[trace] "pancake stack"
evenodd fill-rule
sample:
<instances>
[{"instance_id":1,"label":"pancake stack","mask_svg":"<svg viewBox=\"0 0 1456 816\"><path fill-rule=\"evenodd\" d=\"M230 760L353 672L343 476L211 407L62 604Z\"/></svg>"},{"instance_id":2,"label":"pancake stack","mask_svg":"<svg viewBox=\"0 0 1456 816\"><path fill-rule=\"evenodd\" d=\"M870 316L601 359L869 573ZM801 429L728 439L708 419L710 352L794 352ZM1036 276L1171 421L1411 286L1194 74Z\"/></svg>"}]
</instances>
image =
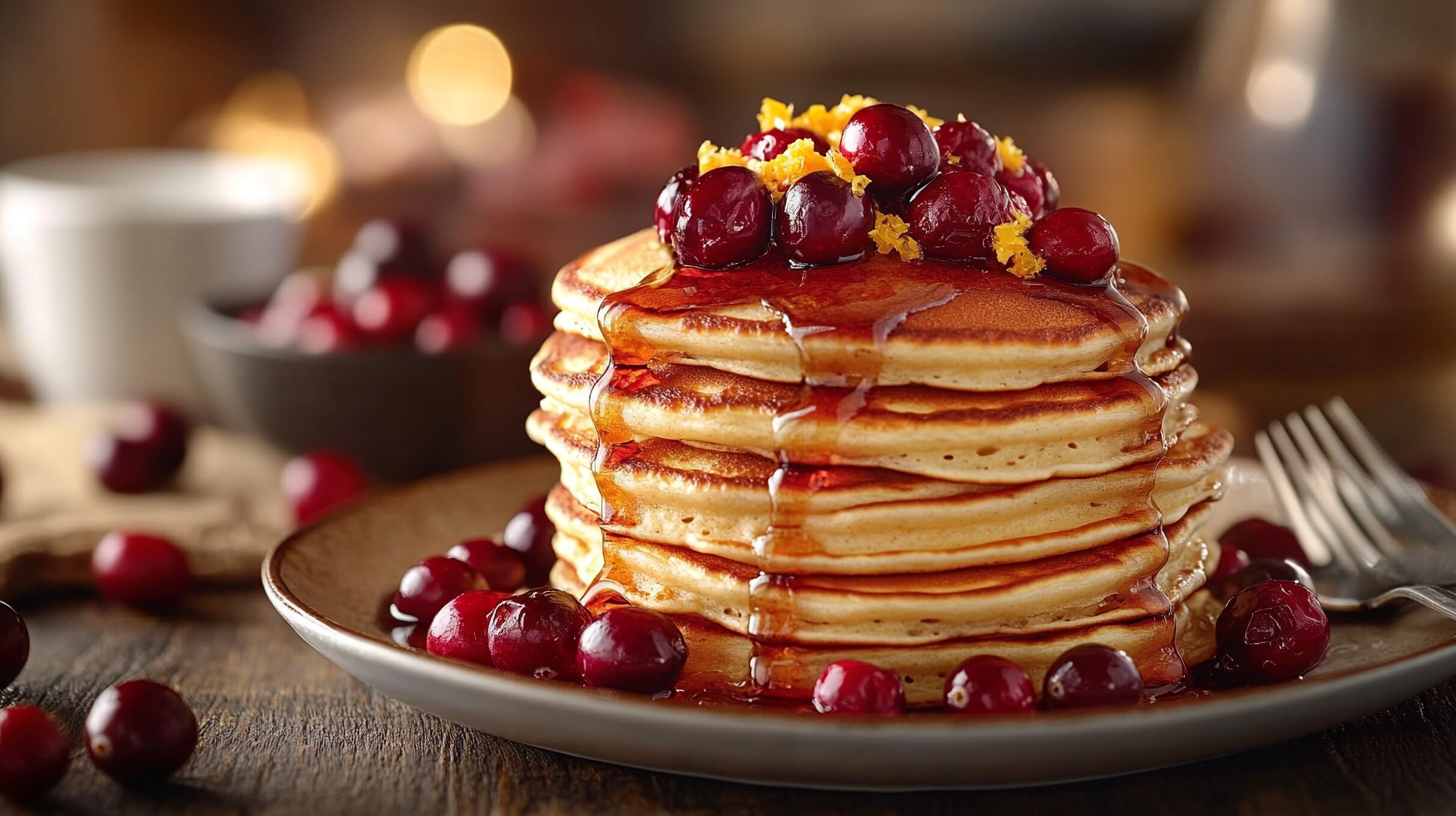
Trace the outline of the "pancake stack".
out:
<instances>
[{"instance_id":1,"label":"pancake stack","mask_svg":"<svg viewBox=\"0 0 1456 816\"><path fill-rule=\"evenodd\" d=\"M1177 328L1188 307L1181 291L1144 268L1123 261L1104 287L1017 277L997 268L875 255L831 267L792 269L774 252L742 268L717 273L681 267L650 229L598 249L561 270L555 281L556 329L532 362L533 381L545 397L527 429L559 459L563 474L546 507L557 528L554 584L593 596L608 594L673 615L689 640L689 662L679 686L691 694L806 698L826 664L851 657L900 671L910 705L939 703L944 675L965 657L989 651L1021 664L1039 687L1048 663L1072 646L1093 641L1127 651L1150 686L1171 682L1213 653L1211 624L1219 605L1201 588L1218 552L1200 533L1233 443L1230 434L1200 421L1189 399L1198 381Z\"/></svg>"}]
</instances>

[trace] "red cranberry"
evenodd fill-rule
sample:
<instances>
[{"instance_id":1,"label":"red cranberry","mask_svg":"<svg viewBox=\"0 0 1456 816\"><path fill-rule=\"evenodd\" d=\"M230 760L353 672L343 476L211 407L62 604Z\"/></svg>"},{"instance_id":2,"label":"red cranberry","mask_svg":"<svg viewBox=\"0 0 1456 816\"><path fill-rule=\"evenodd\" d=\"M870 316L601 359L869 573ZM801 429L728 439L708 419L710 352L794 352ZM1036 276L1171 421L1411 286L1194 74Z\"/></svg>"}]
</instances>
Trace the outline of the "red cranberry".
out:
<instances>
[{"instance_id":1,"label":"red cranberry","mask_svg":"<svg viewBox=\"0 0 1456 816\"><path fill-rule=\"evenodd\" d=\"M91 574L97 590L107 599L123 604L146 608L164 607L179 600L191 588L192 576L186 556L175 544L166 538L137 532L114 531L103 537L92 553Z\"/></svg>"},{"instance_id":2,"label":"red cranberry","mask_svg":"<svg viewBox=\"0 0 1456 816\"><path fill-rule=\"evenodd\" d=\"M333 277L332 300L345 310L351 309L363 293L374 288L382 281L387 279L411 276L410 272L400 267L380 262L357 249L345 253L336 264Z\"/></svg>"},{"instance_id":3,"label":"red cranberry","mask_svg":"<svg viewBox=\"0 0 1456 816\"><path fill-rule=\"evenodd\" d=\"M678 202L682 194L695 183L699 174L697 163L682 168L671 176L657 196L654 213L654 222L659 239L664 244L671 244L675 221L675 213Z\"/></svg>"},{"instance_id":4,"label":"red cranberry","mask_svg":"<svg viewBox=\"0 0 1456 816\"><path fill-rule=\"evenodd\" d=\"M918 116L900 105L880 104L862 109L853 115L843 129L839 150L854 166L856 172L869 177L872 182L870 189L876 196L897 196L908 192L933 177L939 165L940 157L937 143L930 130Z\"/></svg>"},{"instance_id":5,"label":"red cranberry","mask_svg":"<svg viewBox=\"0 0 1456 816\"><path fill-rule=\"evenodd\" d=\"M1310 563L1294 533L1286 527L1260 518L1250 518L1237 523L1220 536L1219 543L1225 547L1236 547L1245 551L1251 559L1288 559L1307 569Z\"/></svg>"},{"instance_id":6,"label":"red cranberry","mask_svg":"<svg viewBox=\"0 0 1456 816\"><path fill-rule=\"evenodd\" d=\"M874 225L875 212L871 197L853 194L851 185L828 171L818 171L804 176L787 190L778 210L776 240L791 263L797 266L813 266L844 262L863 256L870 241L869 234Z\"/></svg>"},{"instance_id":7,"label":"red cranberry","mask_svg":"<svg viewBox=\"0 0 1456 816\"><path fill-rule=\"evenodd\" d=\"M1005 188L991 177L968 172L942 174L916 194L908 206L907 221L911 233L929 256L959 261L990 257L994 254L993 243L995 226L1014 220L1013 200Z\"/></svg>"},{"instance_id":8,"label":"red cranberry","mask_svg":"<svg viewBox=\"0 0 1456 816\"><path fill-rule=\"evenodd\" d=\"M1326 653L1330 637L1328 620L1314 592L1294 581L1269 580L1256 583L1241 591L1230 600L1217 620L1216 633L1220 665L1226 673L1250 683L1259 684L1278 682L1299 677L1317 665Z\"/></svg>"},{"instance_id":9,"label":"red cranberry","mask_svg":"<svg viewBox=\"0 0 1456 816\"><path fill-rule=\"evenodd\" d=\"M151 680L139 679L123 682L102 692L90 709L85 722L85 740L88 754L98 769L126 785L146 785L160 782L181 767L191 756L196 745L198 733L196 718L184 700L171 688Z\"/></svg>"},{"instance_id":10,"label":"red cranberry","mask_svg":"<svg viewBox=\"0 0 1456 816\"><path fill-rule=\"evenodd\" d=\"M1080 208L1064 208L1048 214L1033 224L1027 235L1029 248L1046 262L1046 271L1054 276L1073 282L1091 283L1102 279L1109 274L1119 259L1119 241L1114 229L1100 214Z\"/></svg>"},{"instance_id":11,"label":"red cranberry","mask_svg":"<svg viewBox=\"0 0 1456 816\"><path fill-rule=\"evenodd\" d=\"M523 586L526 578L526 566L520 554L514 550L489 539L481 538L463 541L451 547L445 556L467 563L479 573L493 590L511 592Z\"/></svg>"},{"instance_id":12,"label":"red cranberry","mask_svg":"<svg viewBox=\"0 0 1456 816\"><path fill-rule=\"evenodd\" d=\"M592 621L590 613L570 594L557 588L541 587L506 599L496 607L489 620L489 652L494 665L503 670L544 679L575 680L578 643L582 632Z\"/></svg>"},{"instance_id":13,"label":"red cranberry","mask_svg":"<svg viewBox=\"0 0 1456 816\"><path fill-rule=\"evenodd\" d=\"M945 680L945 705L951 712L975 715L1002 714L1030 712L1036 710L1036 696L1031 680L1026 671L1014 662L994 655L985 654L972 657L961 663Z\"/></svg>"},{"instance_id":14,"label":"red cranberry","mask_svg":"<svg viewBox=\"0 0 1456 816\"><path fill-rule=\"evenodd\" d=\"M281 478L282 490L292 506L297 523L301 525L310 523L330 511L347 504L364 493L368 486L368 480L359 464L350 457L342 453L326 449L315 449L290 459L284 466Z\"/></svg>"},{"instance_id":15,"label":"red cranberry","mask_svg":"<svg viewBox=\"0 0 1456 816\"><path fill-rule=\"evenodd\" d=\"M1044 201L1042 210L1043 214L1053 212L1059 208L1060 196L1060 189L1056 178L1046 166L1035 160L1028 158L1025 166L1038 177L1042 183Z\"/></svg>"},{"instance_id":16,"label":"red cranberry","mask_svg":"<svg viewBox=\"0 0 1456 816\"><path fill-rule=\"evenodd\" d=\"M775 158L787 150L790 145L799 140L808 139L812 141L815 151L819 153L827 153L829 147L827 143L811 131L795 128L776 129L750 134L740 144L740 151L744 156L765 161Z\"/></svg>"},{"instance_id":17,"label":"red cranberry","mask_svg":"<svg viewBox=\"0 0 1456 816\"><path fill-rule=\"evenodd\" d=\"M411 337L419 323L432 309L434 297L430 287L422 281L404 277L389 277L380 280L360 294L353 304L351 315L356 326L365 339L386 343L398 342Z\"/></svg>"},{"instance_id":18,"label":"red cranberry","mask_svg":"<svg viewBox=\"0 0 1456 816\"><path fill-rule=\"evenodd\" d=\"M824 714L856 714L895 715L903 712L905 705L903 685L898 672L856 660L841 660L828 665L816 682L813 692L813 702L817 711Z\"/></svg>"},{"instance_id":19,"label":"red cranberry","mask_svg":"<svg viewBox=\"0 0 1456 816\"><path fill-rule=\"evenodd\" d=\"M546 583L557 558L552 545L555 528L546 513L546 496L539 496L527 502L518 513L509 520L503 532L501 543L520 554L527 565L527 580L530 585L540 585Z\"/></svg>"},{"instance_id":20,"label":"red cranberry","mask_svg":"<svg viewBox=\"0 0 1456 816\"><path fill-rule=\"evenodd\" d=\"M944 171L962 170L989 176L996 176L1003 168L994 136L974 122L947 122L935 128L934 135L942 158L940 167ZM951 156L957 157L958 161L950 161Z\"/></svg>"},{"instance_id":21,"label":"red cranberry","mask_svg":"<svg viewBox=\"0 0 1456 816\"><path fill-rule=\"evenodd\" d=\"M1123 651L1098 644L1084 644L1069 649L1051 663L1044 680L1043 698L1046 708L1059 709L1133 703L1141 699L1143 682L1137 667Z\"/></svg>"},{"instance_id":22,"label":"red cranberry","mask_svg":"<svg viewBox=\"0 0 1456 816\"><path fill-rule=\"evenodd\" d=\"M649 694L655 694L669 689L677 679L686 660L687 648L680 630L665 614L651 610L627 606L609 608L581 632L575 665L585 685Z\"/></svg>"},{"instance_id":23,"label":"red cranberry","mask_svg":"<svg viewBox=\"0 0 1456 816\"><path fill-rule=\"evenodd\" d=\"M534 345L551 332L554 317L537 301L521 301L510 305L503 312L500 319L500 334L505 341L514 345Z\"/></svg>"},{"instance_id":24,"label":"red cranberry","mask_svg":"<svg viewBox=\"0 0 1456 816\"><path fill-rule=\"evenodd\" d=\"M180 414L160 404L143 402L129 404L123 411L115 428L101 431L91 437L86 450L88 463L102 485L113 493L140 493L158 489L173 479L180 470L186 458L190 430L187 422Z\"/></svg>"},{"instance_id":25,"label":"red cranberry","mask_svg":"<svg viewBox=\"0 0 1456 816\"><path fill-rule=\"evenodd\" d=\"M751 261L762 255L768 245L773 207L768 190L753 172L745 167L726 166L711 170L682 192L675 211L673 246L680 262L685 265L711 269L732 267Z\"/></svg>"},{"instance_id":26,"label":"red cranberry","mask_svg":"<svg viewBox=\"0 0 1456 816\"><path fill-rule=\"evenodd\" d=\"M994 176L1012 194L1021 197L1026 206L1020 210L1034 219L1039 218L1044 212L1045 199L1042 180L1025 165L1020 173L1013 173L1005 168Z\"/></svg>"},{"instance_id":27,"label":"red cranberry","mask_svg":"<svg viewBox=\"0 0 1456 816\"><path fill-rule=\"evenodd\" d=\"M431 620L450 600L468 591L489 589L487 583L473 567L463 561L444 556L432 556L421 561L406 571L400 581L393 603L398 612L423 621Z\"/></svg>"},{"instance_id":28,"label":"red cranberry","mask_svg":"<svg viewBox=\"0 0 1456 816\"><path fill-rule=\"evenodd\" d=\"M1287 559L1255 559L1242 569L1230 576L1219 584L1214 585L1219 596L1228 599L1250 586L1263 581L1274 580L1294 581L1313 591L1315 589L1312 577L1305 568L1294 562Z\"/></svg>"},{"instance_id":29,"label":"red cranberry","mask_svg":"<svg viewBox=\"0 0 1456 816\"><path fill-rule=\"evenodd\" d=\"M458 595L443 606L435 616L429 626L425 647L431 654L486 666L492 666L488 640L488 625L490 616L498 604L511 596L508 592L473 590Z\"/></svg>"},{"instance_id":30,"label":"red cranberry","mask_svg":"<svg viewBox=\"0 0 1456 816\"><path fill-rule=\"evenodd\" d=\"M416 349L427 354L438 354L467 348L476 342L480 334L479 320L472 311L459 307L446 307L432 312L424 317L416 328L414 339Z\"/></svg>"},{"instance_id":31,"label":"red cranberry","mask_svg":"<svg viewBox=\"0 0 1456 816\"><path fill-rule=\"evenodd\" d=\"M1250 563L1250 559L1246 552L1239 548L1226 545L1220 545L1220 557L1217 568L1207 576L1206 585L1212 587L1217 587L1234 574L1247 567Z\"/></svg>"},{"instance_id":32,"label":"red cranberry","mask_svg":"<svg viewBox=\"0 0 1456 816\"><path fill-rule=\"evenodd\" d=\"M333 302L321 302L300 322L295 335L295 347L304 353L313 354L337 353L357 347L360 343L360 334L349 315L344 312Z\"/></svg>"},{"instance_id":33,"label":"red cranberry","mask_svg":"<svg viewBox=\"0 0 1456 816\"><path fill-rule=\"evenodd\" d=\"M16 801L34 798L53 788L65 774L70 765L70 748L66 738L57 725L45 712L35 706L19 705L0 709L0 794Z\"/></svg>"},{"instance_id":34,"label":"red cranberry","mask_svg":"<svg viewBox=\"0 0 1456 816\"><path fill-rule=\"evenodd\" d=\"M306 271L297 271L285 276L275 289L259 317L255 332L259 341L272 346L286 347L296 343L301 323L324 299L323 285L318 276Z\"/></svg>"},{"instance_id":35,"label":"red cranberry","mask_svg":"<svg viewBox=\"0 0 1456 816\"><path fill-rule=\"evenodd\" d=\"M16 610L7 603L0 602L0 689L10 685L18 676L28 660L30 645L30 639L27 626Z\"/></svg>"},{"instance_id":36,"label":"red cranberry","mask_svg":"<svg viewBox=\"0 0 1456 816\"><path fill-rule=\"evenodd\" d=\"M375 218L363 224L355 235L353 250L381 265L387 265L412 274L427 271L430 261L430 248L424 229L416 222L397 218Z\"/></svg>"},{"instance_id":37,"label":"red cranberry","mask_svg":"<svg viewBox=\"0 0 1456 816\"><path fill-rule=\"evenodd\" d=\"M529 266L520 259L495 249L486 247L478 247L457 253L450 259L445 272L445 295L450 302L465 306L482 320L495 320L506 306L512 302L533 299L538 296L536 280Z\"/></svg>"}]
</instances>

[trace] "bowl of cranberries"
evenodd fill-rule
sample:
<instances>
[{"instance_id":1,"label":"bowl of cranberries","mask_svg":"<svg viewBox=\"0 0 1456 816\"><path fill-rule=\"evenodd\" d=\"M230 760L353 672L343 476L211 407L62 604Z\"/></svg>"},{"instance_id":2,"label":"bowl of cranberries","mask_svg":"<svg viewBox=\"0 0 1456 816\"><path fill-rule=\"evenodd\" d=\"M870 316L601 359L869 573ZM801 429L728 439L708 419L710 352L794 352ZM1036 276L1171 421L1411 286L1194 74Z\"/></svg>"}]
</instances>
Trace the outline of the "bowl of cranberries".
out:
<instances>
[{"instance_id":1,"label":"bowl of cranberries","mask_svg":"<svg viewBox=\"0 0 1456 816\"><path fill-rule=\"evenodd\" d=\"M184 328L212 410L224 424L263 436L288 450L327 448L346 452L383 479L403 481L477 463L535 452L524 431L524 420L540 399L529 382L528 361L551 328L552 316L542 297L539 271L520 258L491 247L469 247L441 256L415 224L382 218L363 225L352 246L333 267L301 270L286 276L273 291L250 303L198 303L185 315Z\"/></svg>"}]
</instances>

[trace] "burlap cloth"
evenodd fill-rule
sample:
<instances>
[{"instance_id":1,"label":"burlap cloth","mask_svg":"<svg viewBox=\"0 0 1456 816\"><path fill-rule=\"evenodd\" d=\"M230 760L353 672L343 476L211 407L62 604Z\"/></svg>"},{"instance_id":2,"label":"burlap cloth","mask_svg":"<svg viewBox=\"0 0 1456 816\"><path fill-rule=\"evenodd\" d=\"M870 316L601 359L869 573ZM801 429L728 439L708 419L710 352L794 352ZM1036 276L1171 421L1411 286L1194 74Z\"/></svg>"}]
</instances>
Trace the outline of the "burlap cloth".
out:
<instances>
[{"instance_id":1,"label":"burlap cloth","mask_svg":"<svg viewBox=\"0 0 1456 816\"><path fill-rule=\"evenodd\" d=\"M0 465L5 477L4 495L0 499L0 599L8 600L50 589L89 586L89 554L98 540L109 531L123 529L157 533L171 538L187 552L194 574L203 583L257 582L263 553L291 529L292 520L278 483L285 456L261 441L209 427L194 429L187 461L174 487L165 491L133 496L112 495L100 487L85 465L82 448L87 435L105 424L115 408L43 408L22 403L0 401Z\"/></svg>"}]
</instances>

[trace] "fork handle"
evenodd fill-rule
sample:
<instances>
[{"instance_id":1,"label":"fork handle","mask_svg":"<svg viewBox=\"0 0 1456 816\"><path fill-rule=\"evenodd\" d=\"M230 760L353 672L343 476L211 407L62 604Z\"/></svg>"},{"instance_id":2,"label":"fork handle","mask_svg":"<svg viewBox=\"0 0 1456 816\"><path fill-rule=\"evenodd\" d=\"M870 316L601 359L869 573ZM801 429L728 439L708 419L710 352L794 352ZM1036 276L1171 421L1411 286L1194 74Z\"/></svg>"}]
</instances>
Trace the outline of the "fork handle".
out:
<instances>
[{"instance_id":1,"label":"fork handle","mask_svg":"<svg viewBox=\"0 0 1456 816\"><path fill-rule=\"evenodd\" d=\"M1410 585L1394 588L1386 593L1381 597L1401 597L1413 600L1456 620L1456 593L1442 587L1430 585Z\"/></svg>"}]
</instances>

